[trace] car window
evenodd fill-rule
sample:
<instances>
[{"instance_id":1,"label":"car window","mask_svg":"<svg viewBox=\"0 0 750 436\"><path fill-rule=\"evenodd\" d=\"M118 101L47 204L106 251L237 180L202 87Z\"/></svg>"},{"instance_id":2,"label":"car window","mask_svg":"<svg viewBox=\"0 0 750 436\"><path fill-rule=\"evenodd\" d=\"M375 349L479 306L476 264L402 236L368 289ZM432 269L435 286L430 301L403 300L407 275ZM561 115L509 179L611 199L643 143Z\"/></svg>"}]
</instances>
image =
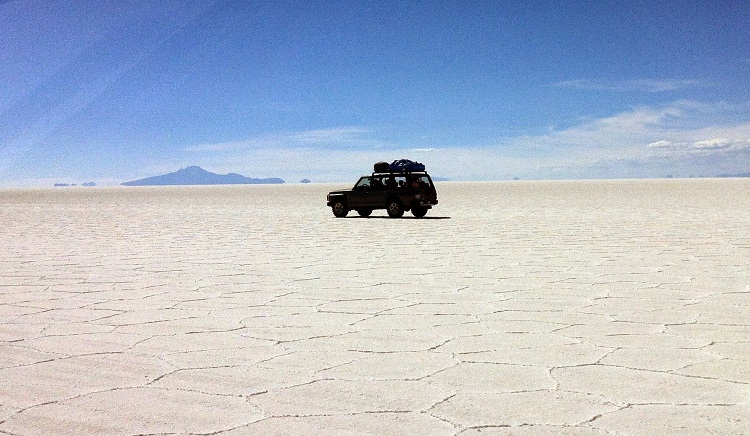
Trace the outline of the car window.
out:
<instances>
[{"instance_id":1,"label":"car window","mask_svg":"<svg viewBox=\"0 0 750 436\"><path fill-rule=\"evenodd\" d=\"M395 182L395 178L391 176L383 176L380 178L380 182L381 182L383 187L387 187L385 188L391 189L395 188L396 184Z\"/></svg>"},{"instance_id":2,"label":"car window","mask_svg":"<svg viewBox=\"0 0 750 436\"><path fill-rule=\"evenodd\" d=\"M355 188L370 187L371 185L371 178L369 177L363 177L355 184Z\"/></svg>"},{"instance_id":3,"label":"car window","mask_svg":"<svg viewBox=\"0 0 750 436\"><path fill-rule=\"evenodd\" d=\"M405 186L406 182L406 177L404 176L388 175L390 176L384 176L382 180L383 185L390 189L394 189Z\"/></svg>"},{"instance_id":4,"label":"car window","mask_svg":"<svg viewBox=\"0 0 750 436\"><path fill-rule=\"evenodd\" d=\"M407 186L414 188L428 188L432 186L430 180L429 176L414 176L407 181Z\"/></svg>"},{"instance_id":5,"label":"car window","mask_svg":"<svg viewBox=\"0 0 750 436\"><path fill-rule=\"evenodd\" d=\"M431 185L429 177L425 176L423 176L419 178L419 184L425 187L430 187Z\"/></svg>"}]
</instances>

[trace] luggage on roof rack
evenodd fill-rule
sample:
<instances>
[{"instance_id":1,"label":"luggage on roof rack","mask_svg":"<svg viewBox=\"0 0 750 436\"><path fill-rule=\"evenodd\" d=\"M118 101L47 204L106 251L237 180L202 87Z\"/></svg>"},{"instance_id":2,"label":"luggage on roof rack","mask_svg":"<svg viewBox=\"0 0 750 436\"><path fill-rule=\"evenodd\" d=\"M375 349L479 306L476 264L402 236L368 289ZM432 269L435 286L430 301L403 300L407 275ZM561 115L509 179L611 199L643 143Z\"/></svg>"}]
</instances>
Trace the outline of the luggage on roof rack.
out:
<instances>
[{"instance_id":1,"label":"luggage on roof rack","mask_svg":"<svg viewBox=\"0 0 750 436\"><path fill-rule=\"evenodd\" d=\"M374 164L374 172L388 172L389 170L389 164L386 162L382 161Z\"/></svg>"},{"instance_id":2,"label":"luggage on roof rack","mask_svg":"<svg viewBox=\"0 0 750 436\"><path fill-rule=\"evenodd\" d=\"M394 172L404 172L425 171L425 166L424 164L406 159L400 159L392 162L389 166L389 171Z\"/></svg>"}]
</instances>

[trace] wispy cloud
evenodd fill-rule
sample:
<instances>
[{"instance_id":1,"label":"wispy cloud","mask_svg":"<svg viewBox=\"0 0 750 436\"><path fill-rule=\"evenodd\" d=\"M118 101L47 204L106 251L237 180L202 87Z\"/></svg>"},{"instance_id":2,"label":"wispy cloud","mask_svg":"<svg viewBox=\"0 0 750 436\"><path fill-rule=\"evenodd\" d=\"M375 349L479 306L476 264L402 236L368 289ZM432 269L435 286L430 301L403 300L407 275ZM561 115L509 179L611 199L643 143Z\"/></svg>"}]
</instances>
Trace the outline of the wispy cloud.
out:
<instances>
[{"instance_id":1,"label":"wispy cloud","mask_svg":"<svg viewBox=\"0 0 750 436\"><path fill-rule=\"evenodd\" d=\"M206 152L229 151L263 148L278 148L307 146L314 147L379 147L384 146L384 142L373 137L371 130L358 127L341 127L329 129L319 129L263 135L239 141L200 144L187 147L186 150L192 152Z\"/></svg>"},{"instance_id":2,"label":"wispy cloud","mask_svg":"<svg viewBox=\"0 0 750 436\"><path fill-rule=\"evenodd\" d=\"M366 135L370 133L370 130L356 127L344 127L340 128L311 130L286 135L291 142L298 144L321 145L360 145L373 143L372 139L367 138Z\"/></svg>"},{"instance_id":3,"label":"wispy cloud","mask_svg":"<svg viewBox=\"0 0 750 436\"><path fill-rule=\"evenodd\" d=\"M456 180L488 180L513 178L638 177L661 177L667 174L679 176L748 172L750 163L750 105L711 104L688 101L677 101L659 106L642 106L601 118L585 120L576 125L562 129L553 129L544 134L519 136L472 146L458 144L427 148L389 144L376 140L383 132L353 127L295 132L259 137L235 143L207 145L192 147L193 151L227 150L227 153L202 153L199 160L215 170L243 172L256 177L281 176L296 180L307 178L319 181L348 181L368 171L373 162L403 158L415 158L426 164L433 174Z\"/></svg>"},{"instance_id":4,"label":"wispy cloud","mask_svg":"<svg viewBox=\"0 0 750 436\"><path fill-rule=\"evenodd\" d=\"M207 143L189 146L185 148L186 151L193 152L209 152L234 151L252 148L262 148L271 147L278 145L279 139L276 135L268 135L270 136L256 137L256 138L239 141L216 143Z\"/></svg>"},{"instance_id":5,"label":"wispy cloud","mask_svg":"<svg viewBox=\"0 0 750 436\"><path fill-rule=\"evenodd\" d=\"M696 80L686 80L648 79L617 81L594 80L588 79L578 79L563 81L551 84L551 87L577 90L594 91L623 92L642 92L653 93L671 91L688 88L707 86L704 82Z\"/></svg>"},{"instance_id":6,"label":"wispy cloud","mask_svg":"<svg viewBox=\"0 0 750 436\"><path fill-rule=\"evenodd\" d=\"M647 148L657 149L661 150L665 153L669 153L675 155L696 154L701 155L750 151L750 137L743 139L714 138L696 141L684 141L678 142L663 140L648 144Z\"/></svg>"},{"instance_id":7,"label":"wispy cloud","mask_svg":"<svg viewBox=\"0 0 750 436\"><path fill-rule=\"evenodd\" d=\"M663 148L665 149L674 147L676 144L672 142L664 140L661 140L656 142L648 144L647 147L652 148Z\"/></svg>"},{"instance_id":8,"label":"wispy cloud","mask_svg":"<svg viewBox=\"0 0 750 436\"><path fill-rule=\"evenodd\" d=\"M497 168L507 174L514 170L521 176L564 178L572 177L657 177L666 174L716 174L748 171L750 163L750 112L745 105L709 104L686 101L679 101L661 106L642 106L604 118L588 120L574 126L540 135L511 138L474 150L464 149L455 151L467 154L479 153L485 159L476 165ZM727 119L740 120L728 124ZM514 168L508 167L507 162L512 162Z\"/></svg>"}]
</instances>

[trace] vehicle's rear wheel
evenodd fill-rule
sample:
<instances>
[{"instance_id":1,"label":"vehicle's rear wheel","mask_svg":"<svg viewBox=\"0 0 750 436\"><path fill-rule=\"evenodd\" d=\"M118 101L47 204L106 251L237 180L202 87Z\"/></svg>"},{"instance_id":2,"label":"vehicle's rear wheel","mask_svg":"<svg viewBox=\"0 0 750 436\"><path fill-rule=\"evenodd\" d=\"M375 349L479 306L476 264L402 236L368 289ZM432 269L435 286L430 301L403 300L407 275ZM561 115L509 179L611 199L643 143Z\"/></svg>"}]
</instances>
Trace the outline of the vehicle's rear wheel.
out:
<instances>
[{"instance_id":1,"label":"vehicle's rear wheel","mask_svg":"<svg viewBox=\"0 0 750 436\"><path fill-rule=\"evenodd\" d=\"M399 201L395 200L390 200L387 205L387 212L390 217L394 218L398 218L402 216L404 212L403 207Z\"/></svg>"},{"instance_id":2,"label":"vehicle's rear wheel","mask_svg":"<svg viewBox=\"0 0 750 436\"><path fill-rule=\"evenodd\" d=\"M371 214L372 213L372 209L357 209L357 213L362 217L369 217Z\"/></svg>"},{"instance_id":3,"label":"vehicle's rear wheel","mask_svg":"<svg viewBox=\"0 0 750 436\"><path fill-rule=\"evenodd\" d=\"M416 206L418 207L412 207L411 211L414 216L418 218L421 218L425 216L428 210L427 208Z\"/></svg>"},{"instance_id":4,"label":"vehicle's rear wheel","mask_svg":"<svg viewBox=\"0 0 750 436\"><path fill-rule=\"evenodd\" d=\"M338 200L333 204L332 208L333 214L337 217L341 218L342 217L346 217L349 211L349 209L343 200Z\"/></svg>"}]
</instances>

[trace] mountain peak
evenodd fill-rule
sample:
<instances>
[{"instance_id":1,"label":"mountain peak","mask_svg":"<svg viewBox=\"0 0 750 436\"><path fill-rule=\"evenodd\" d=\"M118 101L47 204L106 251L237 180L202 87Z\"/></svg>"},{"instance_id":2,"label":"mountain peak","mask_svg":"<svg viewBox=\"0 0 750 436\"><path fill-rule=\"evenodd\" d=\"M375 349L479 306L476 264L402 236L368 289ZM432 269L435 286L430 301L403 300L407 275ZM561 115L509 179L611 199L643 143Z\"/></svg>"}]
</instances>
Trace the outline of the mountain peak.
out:
<instances>
[{"instance_id":1,"label":"mountain peak","mask_svg":"<svg viewBox=\"0 0 750 436\"><path fill-rule=\"evenodd\" d=\"M192 165L194 166L191 166L178 170L178 172L209 172L205 170L198 166Z\"/></svg>"}]
</instances>

